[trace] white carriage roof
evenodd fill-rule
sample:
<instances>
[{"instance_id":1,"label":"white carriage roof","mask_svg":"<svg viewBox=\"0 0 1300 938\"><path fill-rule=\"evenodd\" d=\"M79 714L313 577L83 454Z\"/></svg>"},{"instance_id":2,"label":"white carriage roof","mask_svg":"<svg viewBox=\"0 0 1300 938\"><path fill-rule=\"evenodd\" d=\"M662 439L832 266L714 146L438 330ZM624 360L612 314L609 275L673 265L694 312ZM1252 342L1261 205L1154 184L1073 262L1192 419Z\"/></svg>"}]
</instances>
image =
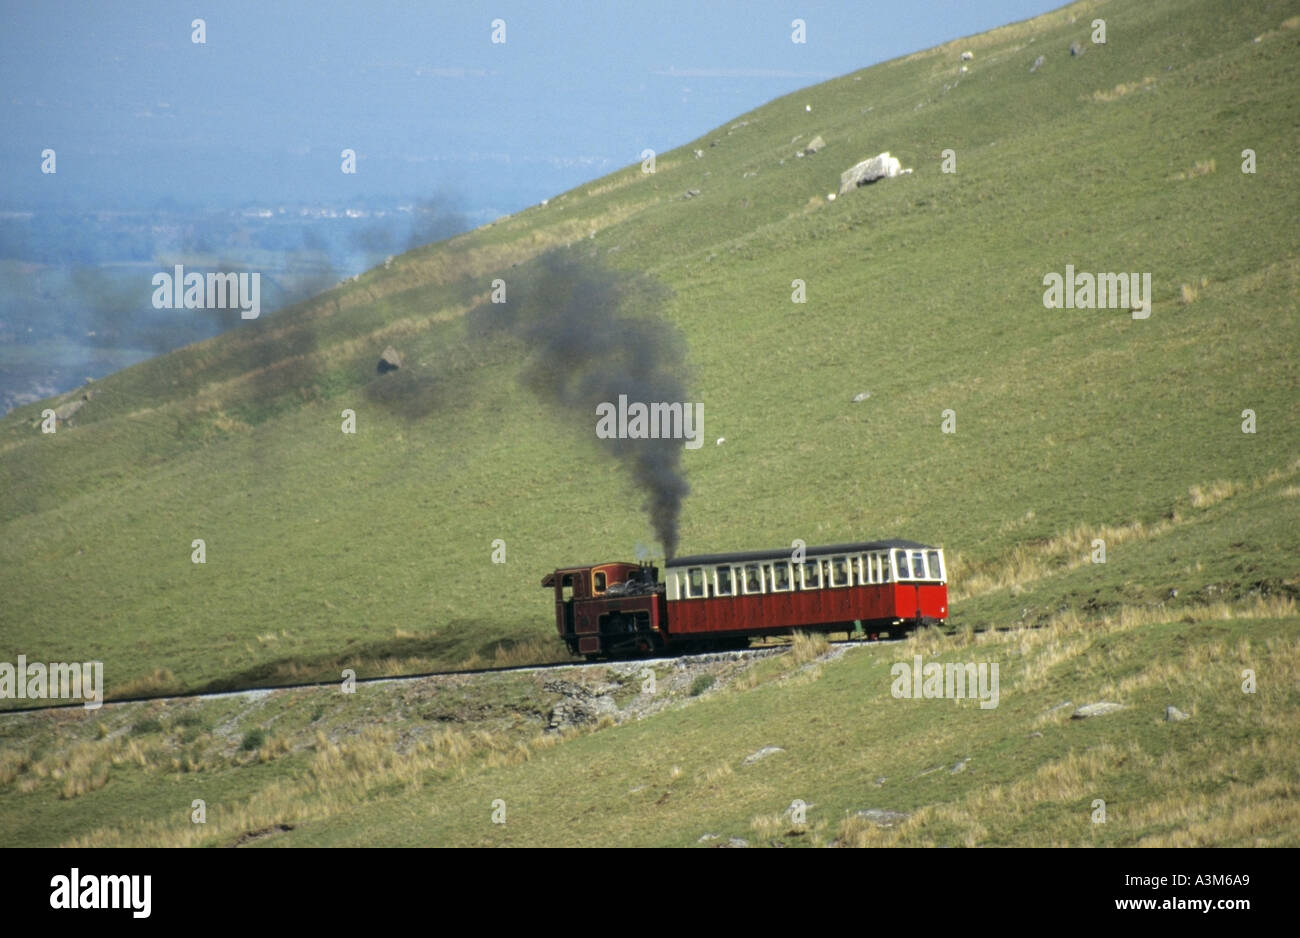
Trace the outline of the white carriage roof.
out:
<instances>
[{"instance_id":1,"label":"white carriage roof","mask_svg":"<svg viewBox=\"0 0 1300 938\"><path fill-rule=\"evenodd\" d=\"M739 563L790 558L793 548L782 549L695 555L675 557L665 562L666 567L706 566L720 564ZM822 546L809 546L804 549L805 556L818 556L861 553L899 548L914 549L938 549L912 540L890 539L870 542L859 542Z\"/></svg>"}]
</instances>

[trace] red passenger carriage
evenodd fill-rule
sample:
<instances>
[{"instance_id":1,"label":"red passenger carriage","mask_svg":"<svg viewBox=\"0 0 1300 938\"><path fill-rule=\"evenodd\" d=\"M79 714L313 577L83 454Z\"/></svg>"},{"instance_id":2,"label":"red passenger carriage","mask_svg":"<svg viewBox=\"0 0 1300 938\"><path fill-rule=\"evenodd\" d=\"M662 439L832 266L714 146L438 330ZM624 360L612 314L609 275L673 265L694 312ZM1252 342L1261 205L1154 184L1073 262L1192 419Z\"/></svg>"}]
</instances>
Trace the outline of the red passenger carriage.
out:
<instances>
[{"instance_id":1,"label":"red passenger carriage","mask_svg":"<svg viewBox=\"0 0 1300 938\"><path fill-rule=\"evenodd\" d=\"M867 632L941 622L948 617L946 571L942 549L904 539L805 548L798 556L787 549L675 557L666 563L664 580L660 582L658 568L648 564L612 563L558 570L544 578L541 585L555 590L557 629L572 651L592 657L654 651L746 646L750 637L786 633L796 628L825 631L849 630L859 625Z\"/></svg>"}]
</instances>

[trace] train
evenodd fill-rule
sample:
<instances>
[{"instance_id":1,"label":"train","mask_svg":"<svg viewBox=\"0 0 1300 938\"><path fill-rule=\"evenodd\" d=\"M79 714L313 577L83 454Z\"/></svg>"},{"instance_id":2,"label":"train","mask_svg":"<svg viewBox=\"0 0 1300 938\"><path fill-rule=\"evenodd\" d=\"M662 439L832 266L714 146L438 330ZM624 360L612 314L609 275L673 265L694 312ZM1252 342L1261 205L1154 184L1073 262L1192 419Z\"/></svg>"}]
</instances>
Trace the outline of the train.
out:
<instances>
[{"instance_id":1,"label":"train","mask_svg":"<svg viewBox=\"0 0 1300 938\"><path fill-rule=\"evenodd\" d=\"M665 560L662 580L658 566L647 562L613 562L557 569L542 579L542 587L553 591L557 631L573 655L596 659L746 648L752 638L790 633L796 629L827 632L861 629L874 638L886 630L891 637L917 626L943 623L949 615L944 550L909 540L893 539L802 548L694 555Z\"/></svg>"}]
</instances>

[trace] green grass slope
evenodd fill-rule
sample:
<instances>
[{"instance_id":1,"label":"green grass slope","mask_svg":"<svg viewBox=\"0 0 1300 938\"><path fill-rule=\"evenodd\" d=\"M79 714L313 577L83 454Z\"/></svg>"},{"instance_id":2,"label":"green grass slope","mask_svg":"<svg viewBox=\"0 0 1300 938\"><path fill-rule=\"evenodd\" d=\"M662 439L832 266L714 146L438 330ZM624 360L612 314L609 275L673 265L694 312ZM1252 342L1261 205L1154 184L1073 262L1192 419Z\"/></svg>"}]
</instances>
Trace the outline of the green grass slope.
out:
<instances>
[{"instance_id":1,"label":"green grass slope","mask_svg":"<svg viewBox=\"0 0 1300 938\"><path fill-rule=\"evenodd\" d=\"M692 489L681 520L683 553L900 536L943 544L952 559L954 625L982 627L1156 605L1176 617L1207 603L1296 594L1300 476L1296 349L1300 288L1296 144L1300 132L1300 21L1295 3L1218 0L1092 1L870 68L771 102L658 159L652 176L635 165L469 234L414 251L304 304L105 378L71 424L42 435L37 403L0 419L0 621L7 660L103 660L110 694L305 679L355 667L363 675L445 666L536 639L536 655L553 624L539 578L558 565L627 557L652 535L624 469L600 452L592 432L537 399L517 381L527 349L468 338L464 315L500 278L517 283L548 249L656 278L673 291L664 313L689 342L692 400L704 403L706 445L683 456ZM1070 265L1083 272L1151 272L1154 300L1149 320L1119 310L1045 310L1041 279ZM887 149L915 173L826 200L849 165ZM374 362L389 343L406 356L402 370L378 377ZM1092 19L1107 20L1107 44L1089 42ZM1089 563L1094 537L1107 541L1107 563ZM356 411L358 433L340 433L342 410ZM794 155L817 134L828 144L813 156ZM206 541L207 563L190 563L193 539ZM1244 148L1257 153L1258 173L1240 172ZM956 151L957 173L939 171L944 149ZM491 563L493 540L506 541L507 563ZM807 303L791 302L793 280L806 281ZM1256 413L1257 433L1241 432L1245 409ZM956 433L941 432L944 410L955 412ZM963 75L958 53L976 53Z\"/></svg>"},{"instance_id":2,"label":"green grass slope","mask_svg":"<svg viewBox=\"0 0 1300 938\"><path fill-rule=\"evenodd\" d=\"M931 629L900 644L835 649L798 639L791 652L752 663L716 662L694 680L671 663L658 663L654 688L646 683L642 664L359 686L354 696L317 688L34 714L11 714L0 720L0 832L6 844L112 846L634 846L770 846L1048 846L1300 845L1300 694L1293 679L1300 662L1295 601L1274 599L1239 611L1210 607L1176 621L1137 611L1085 625L1067 616L1046 627L940 636ZM998 665L998 706L986 710L975 700L894 698L894 663L910 666L916 654L928 662ZM618 712L561 733L543 733L559 682L608 695ZM1087 719L1071 719L1078 706L1104 699L1121 709ZM1242 688L1245 669L1256 675L1251 693ZM203 823L194 823L195 800L203 801ZM1165 720L1170 705L1187 719ZM717 681L697 694L703 675Z\"/></svg>"}]
</instances>

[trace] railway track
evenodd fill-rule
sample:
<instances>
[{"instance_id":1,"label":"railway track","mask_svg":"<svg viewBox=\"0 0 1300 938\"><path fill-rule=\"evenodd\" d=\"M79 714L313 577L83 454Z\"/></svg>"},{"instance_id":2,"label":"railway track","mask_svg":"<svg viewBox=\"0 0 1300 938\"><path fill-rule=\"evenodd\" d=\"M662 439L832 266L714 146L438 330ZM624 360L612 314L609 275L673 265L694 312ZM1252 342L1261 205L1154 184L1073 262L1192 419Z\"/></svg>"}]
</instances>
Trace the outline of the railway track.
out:
<instances>
[{"instance_id":1,"label":"railway track","mask_svg":"<svg viewBox=\"0 0 1300 938\"><path fill-rule=\"evenodd\" d=\"M501 667L424 672L416 674L359 678L354 679L355 686L407 683L435 677L462 676L532 672L567 669L586 669L625 665L645 666L680 661L690 661L722 656L737 659L766 655L789 647L789 643L753 646L747 649L640 658L626 658L592 662L571 661ZM179 702L190 700L212 700L238 696L263 695L285 690L300 690L339 687L340 680L258 686L232 690L139 696L107 700L101 705L105 708L130 704L160 701ZM84 709L84 702L73 701L38 707L0 709L0 718L21 714L27 715L74 709ZM905 639L850 639L828 642L833 647L877 646L901 643Z\"/></svg>"}]
</instances>

